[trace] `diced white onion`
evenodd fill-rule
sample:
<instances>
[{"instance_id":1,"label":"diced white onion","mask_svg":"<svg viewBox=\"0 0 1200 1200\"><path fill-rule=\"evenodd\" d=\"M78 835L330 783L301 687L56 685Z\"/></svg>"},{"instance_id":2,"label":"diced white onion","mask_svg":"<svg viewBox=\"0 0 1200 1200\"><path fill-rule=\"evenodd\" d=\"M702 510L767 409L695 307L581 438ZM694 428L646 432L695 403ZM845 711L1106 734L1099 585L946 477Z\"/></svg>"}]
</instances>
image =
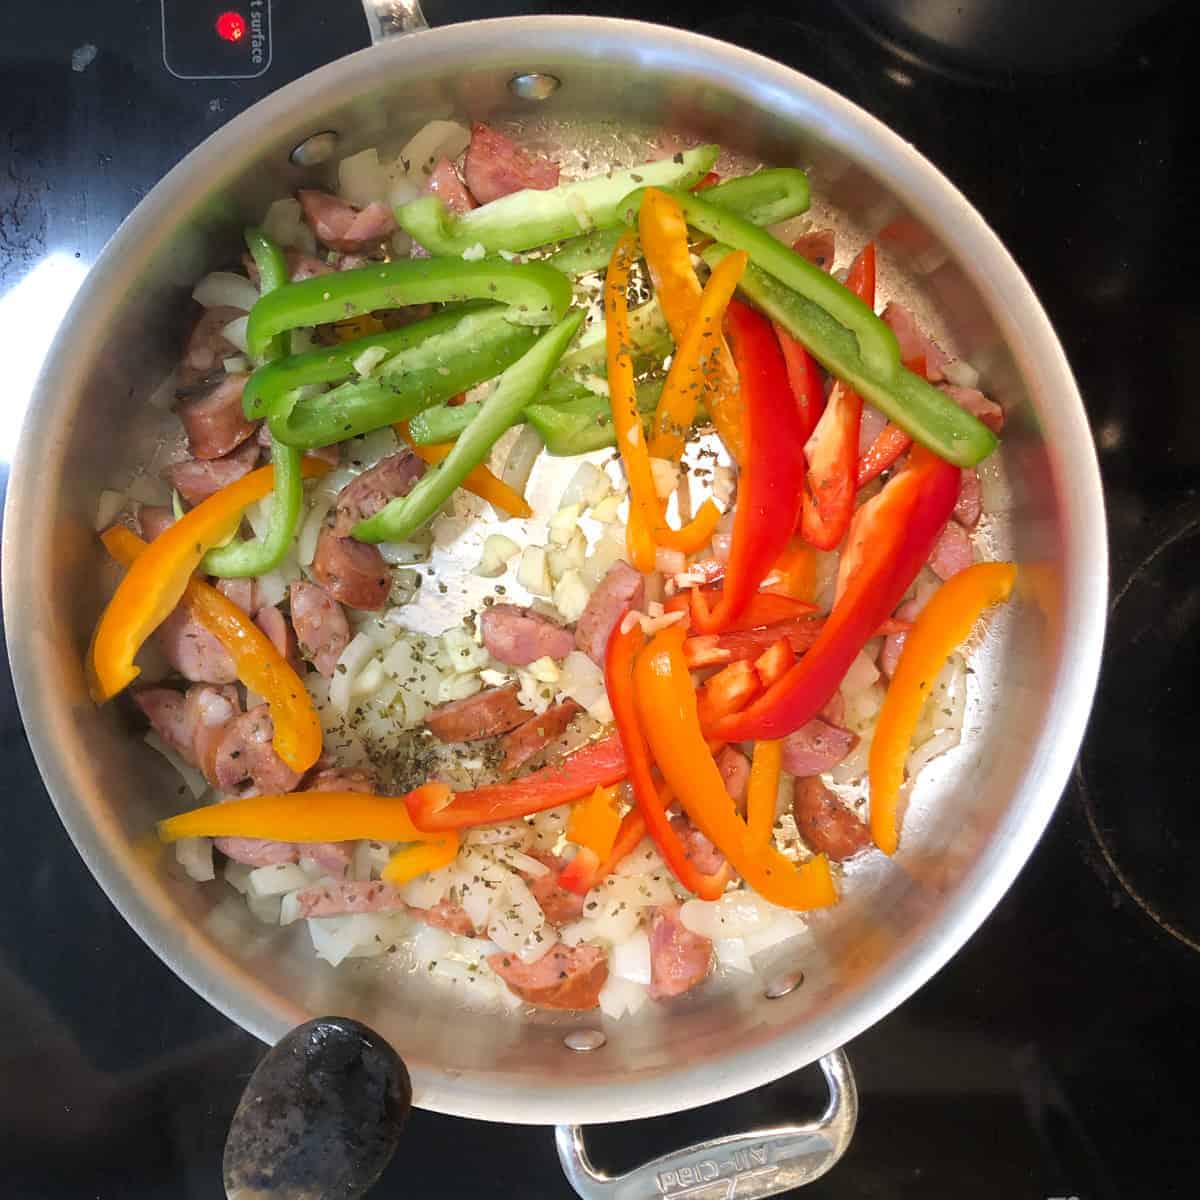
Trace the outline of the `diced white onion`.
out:
<instances>
[{"instance_id":1,"label":"diced white onion","mask_svg":"<svg viewBox=\"0 0 1200 1200\"><path fill-rule=\"evenodd\" d=\"M249 874L253 868L245 864L230 859L226 861L223 874L226 882L238 892L244 895L249 889Z\"/></svg>"},{"instance_id":2,"label":"diced white onion","mask_svg":"<svg viewBox=\"0 0 1200 1200\"><path fill-rule=\"evenodd\" d=\"M209 785L200 771L186 763L152 730L145 735L145 743L162 755L181 776L194 797L199 800L208 790Z\"/></svg>"},{"instance_id":3,"label":"diced white onion","mask_svg":"<svg viewBox=\"0 0 1200 1200\"><path fill-rule=\"evenodd\" d=\"M642 928L632 934L629 938L615 946L610 957L610 968L613 974L630 982L648 986L651 981L651 956L648 936Z\"/></svg>"},{"instance_id":4,"label":"diced white onion","mask_svg":"<svg viewBox=\"0 0 1200 1200\"><path fill-rule=\"evenodd\" d=\"M502 534L493 534L486 538L483 545L479 564L473 570L473 574L486 578L497 578L505 573L507 562L519 552L520 548L516 542Z\"/></svg>"},{"instance_id":5,"label":"diced white onion","mask_svg":"<svg viewBox=\"0 0 1200 1200\"><path fill-rule=\"evenodd\" d=\"M465 261L471 262L482 261L486 256L487 252L485 247L482 242L478 242L462 250L461 258Z\"/></svg>"},{"instance_id":6,"label":"diced white onion","mask_svg":"<svg viewBox=\"0 0 1200 1200\"><path fill-rule=\"evenodd\" d=\"M594 519L603 524L613 524L619 520L619 512L623 497L613 494L602 499L593 506L591 514Z\"/></svg>"},{"instance_id":7,"label":"diced white onion","mask_svg":"<svg viewBox=\"0 0 1200 1200\"><path fill-rule=\"evenodd\" d=\"M498 846L523 846L533 837L533 830L531 826L522 821L518 821L477 828L469 831L464 838L465 845Z\"/></svg>"},{"instance_id":8,"label":"diced white onion","mask_svg":"<svg viewBox=\"0 0 1200 1200\"><path fill-rule=\"evenodd\" d=\"M447 897L454 880L454 869L452 864L432 872L428 872L409 881L399 888L400 894L406 904L423 910L431 908Z\"/></svg>"},{"instance_id":9,"label":"diced white onion","mask_svg":"<svg viewBox=\"0 0 1200 1200\"><path fill-rule=\"evenodd\" d=\"M742 972L752 973L754 969L751 959L747 951L745 942L741 937L717 939L714 943L714 950L718 963L725 968Z\"/></svg>"},{"instance_id":10,"label":"diced white onion","mask_svg":"<svg viewBox=\"0 0 1200 1200\"><path fill-rule=\"evenodd\" d=\"M649 999L648 992L643 986L618 977L614 974L610 973L598 996L599 1006L604 1015L612 1019L618 1019L626 1015L632 1015L639 1011Z\"/></svg>"},{"instance_id":11,"label":"diced white onion","mask_svg":"<svg viewBox=\"0 0 1200 1200\"><path fill-rule=\"evenodd\" d=\"M716 901L688 900L683 904L680 914L681 923L692 932L715 941L724 938L745 937L763 930L775 919L772 907L753 892L740 890L726 894Z\"/></svg>"},{"instance_id":12,"label":"diced white onion","mask_svg":"<svg viewBox=\"0 0 1200 1200\"><path fill-rule=\"evenodd\" d=\"M292 247L308 254L314 254L316 249L315 237L303 219L302 207L298 201L291 197L273 201L260 224L265 234L283 247Z\"/></svg>"},{"instance_id":13,"label":"diced white onion","mask_svg":"<svg viewBox=\"0 0 1200 1200\"><path fill-rule=\"evenodd\" d=\"M315 493L312 504L300 529L297 544L297 555L299 566L308 567L313 561L317 544L324 521L335 502L334 498L322 493Z\"/></svg>"},{"instance_id":14,"label":"diced white onion","mask_svg":"<svg viewBox=\"0 0 1200 1200\"><path fill-rule=\"evenodd\" d=\"M673 575L685 571L687 564L685 554L679 550L660 546L656 548L655 569L665 575Z\"/></svg>"},{"instance_id":15,"label":"diced white onion","mask_svg":"<svg viewBox=\"0 0 1200 1200\"><path fill-rule=\"evenodd\" d=\"M126 503L126 497L124 493L105 488L100 494L98 501L94 527L97 532L107 529L115 520L124 508Z\"/></svg>"},{"instance_id":16,"label":"diced white onion","mask_svg":"<svg viewBox=\"0 0 1200 1200\"><path fill-rule=\"evenodd\" d=\"M248 354L248 348L246 336L248 317L241 317L230 322L222 328L222 336L244 354Z\"/></svg>"},{"instance_id":17,"label":"diced white onion","mask_svg":"<svg viewBox=\"0 0 1200 1200\"><path fill-rule=\"evenodd\" d=\"M192 298L205 308L229 307L248 312L259 299L259 290L249 278L231 272L217 271L204 276L193 289Z\"/></svg>"},{"instance_id":18,"label":"diced white onion","mask_svg":"<svg viewBox=\"0 0 1200 1200\"><path fill-rule=\"evenodd\" d=\"M879 679L880 673L874 662L864 652L860 650L848 669L840 685L843 694L849 697L869 688Z\"/></svg>"},{"instance_id":19,"label":"diced white onion","mask_svg":"<svg viewBox=\"0 0 1200 1200\"><path fill-rule=\"evenodd\" d=\"M580 504L574 503L562 507L555 512L548 523L548 539L550 543L557 546L564 547L571 541L573 534L577 531L581 510Z\"/></svg>"},{"instance_id":20,"label":"diced white onion","mask_svg":"<svg viewBox=\"0 0 1200 1200\"><path fill-rule=\"evenodd\" d=\"M967 388L977 388L980 380L979 372L968 362L956 359L946 364L943 368L943 373L948 381L957 386Z\"/></svg>"},{"instance_id":21,"label":"diced white onion","mask_svg":"<svg viewBox=\"0 0 1200 1200\"><path fill-rule=\"evenodd\" d=\"M579 620L590 599L590 593L579 570L569 569L564 572L553 590L553 599L554 605L567 623L573 623Z\"/></svg>"},{"instance_id":22,"label":"diced white onion","mask_svg":"<svg viewBox=\"0 0 1200 1200\"><path fill-rule=\"evenodd\" d=\"M483 685L479 676L475 674L451 674L442 680L438 690L437 699L438 703L446 703L457 700L465 699L481 690Z\"/></svg>"},{"instance_id":23,"label":"diced white onion","mask_svg":"<svg viewBox=\"0 0 1200 1200\"><path fill-rule=\"evenodd\" d=\"M352 365L356 373L363 378L369 377L376 368L388 355L387 349L382 346L377 345L368 347L352 360Z\"/></svg>"},{"instance_id":24,"label":"diced white onion","mask_svg":"<svg viewBox=\"0 0 1200 1200\"><path fill-rule=\"evenodd\" d=\"M763 929L747 934L744 940L747 953L752 957L772 947L806 932L806 927L802 918L795 913L769 906L774 910L774 919Z\"/></svg>"},{"instance_id":25,"label":"diced white onion","mask_svg":"<svg viewBox=\"0 0 1200 1200\"><path fill-rule=\"evenodd\" d=\"M525 669L537 682L554 684L558 682L560 677L560 669L557 663L547 656L542 656L527 665Z\"/></svg>"},{"instance_id":26,"label":"diced white onion","mask_svg":"<svg viewBox=\"0 0 1200 1200\"><path fill-rule=\"evenodd\" d=\"M545 547L527 546L523 552L518 570L517 582L532 595L550 597L553 590L549 574Z\"/></svg>"},{"instance_id":27,"label":"diced white onion","mask_svg":"<svg viewBox=\"0 0 1200 1200\"><path fill-rule=\"evenodd\" d=\"M379 161L377 150L371 147L340 160L338 167L338 195L354 207L363 208L374 202L385 202L387 198L388 179Z\"/></svg>"},{"instance_id":28,"label":"diced white onion","mask_svg":"<svg viewBox=\"0 0 1200 1200\"><path fill-rule=\"evenodd\" d=\"M510 846L498 845L492 850L497 860L505 863L512 868L533 878L540 878L549 874L549 868L542 862Z\"/></svg>"},{"instance_id":29,"label":"diced white onion","mask_svg":"<svg viewBox=\"0 0 1200 1200\"><path fill-rule=\"evenodd\" d=\"M285 863L264 866L251 870L248 880L250 894L258 896L274 896L305 887L310 883L309 878L297 864Z\"/></svg>"},{"instance_id":30,"label":"diced white onion","mask_svg":"<svg viewBox=\"0 0 1200 1200\"><path fill-rule=\"evenodd\" d=\"M957 746L960 739L960 731L956 729L946 729L934 734L914 749L909 755L906 766L909 778L915 778L935 758Z\"/></svg>"},{"instance_id":31,"label":"diced white onion","mask_svg":"<svg viewBox=\"0 0 1200 1200\"><path fill-rule=\"evenodd\" d=\"M447 655L451 669L457 674L470 674L488 665L490 656L485 646L479 645L465 628L455 627L445 632L441 639L443 648Z\"/></svg>"},{"instance_id":32,"label":"diced white onion","mask_svg":"<svg viewBox=\"0 0 1200 1200\"><path fill-rule=\"evenodd\" d=\"M355 465L365 471L397 451L398 445L396 434L389 425L351 440L347 445L347 458Z\"/></svg>"},{"instance_id":33,"label":"diced white onion","mask_svg":"<svg viewBox=\"0 0 1200 1200\"><path fill-rule=\"evenodd\" d=\"M593 507L604 499L611 492L611 485L607 474L594 464L584 461L577 469L560 499L560 510L576 504L580 509Z\"/></svg>"},{"instance_id":34,"label":"diced white onion","mask_svg":"<svg viewBox=\"0 0 1200 1200\"><path fill-rule=\"evenodd\" d=\"M421 193L421 188L417 181L405 175L401 174L394 177L388 186L387 203L393 208L402 206L416 199ZM399 234L393 234L393 247L399 255L406 256L411 248L411 238L401 230ZM402 234L407 243L402 250L395 246L395 238Z\"/></svg>"},{"instance_id":35,"label":"diced white onion","mask_svg":"<svg viewBox=\"0 0 1200 1200\"><path fill-rule=\"evenodd\" d=\"M222 364L223 368L227 374L237 374L244 373L250 370L250 365L247 359L244 355L239 354L234 356L228 357L222 360Z\"/></svg>"},{"instance_id":36,"label":"diced white onion","mask_svg":"<svg viewBox=\"0 0 1200 1200\"><path fill-rule=\"evenodd\" d=\"M732 502L734 496L736 477L733 469L727 466L722 465L714 468L711 488L713 496L723 507L728 507Z\"/></svg>"},{"instance_id":37,"label":"diced white onion","mask_svg":"<svg viewBox=\"0 0 1200 1200\"><path fill-rule=\"evenodd\" d=\"M178 863L182 866L188 877L197 882L205 882L213 880L215 876L213 853L213 839L206 837L180 838L175 844L175 856Z\"/></svg>"},{"instance_id":38,"label":"diced white onion","mask_svg":"<svg viewBox=\"0 0 1200 1200\"><path fill-rule=\"evenodd\" d=\"M523 495L535 462L544 446L541 436L533 425L525 425L510 449L502 474L502 481L519 493Z\"/></svg>"},{"instance_id":39,"label":"diced white onion","mask_svg":"<svg viewBox=\"0 0 1200 1200\"><path fill-rule=\"evenodd\" d=\"M418 181L428 175L439 159L444 158L452 161L465 151L470 142L470 131L461 123L445 120L432 120L421 128L405 145L400 153L397 166L412 178Z\"/></svg>"},{"instance_id":40,"label":"diced white onion","mask_svg":"<svg viewBox=\"0 0 1200 1200\"><path fill-rule=\"evenodd\" d=\"M581 575L588 588L595 588L616 561L628 561L625 535L617 528L612 528L596 543L581 570Z\"/></svg>"},{"instance_id":41,"label":"diced white onion","mask_svg":"<svg viewBox=\"0 0 1200 1200\"><path fill-rule=\"evenodd\" d=\"M269 896L259 896L250 891L246 897L246 905L252 915L262 923L272 925L280 925L282 896L277 895Z\"/></svg>"},{"instance_id":42,"label":"diced white onion","mask_svg":"<svg viewBox=\"0 0 1200 1200\"><path fill-rule=\"evenodd\" d=\"M569 653L562 664L558 681L558 686L561 693L587 709L606 696L603 670L589 657L577 649Z\"/></svg>"},{"instance_id":43,"label":"diced white onion","mask_svg":"<svg viewBox=\"0 0 1200 1200\"><path fill-rule=\"evenodd\" d=\"M329 694L329 705L343 715L349 710L353 684L358 675L378 650L368 634L360 633L354 636L344 650L338 660L330 683Z\"/></svg>"},{"instance_id":44,"label":"diced white onion","mask_svg":"<svg viewBox=\"0 0 1200 1200\"><path fill-rule=\"evenodd\" d=\"M487 928L493 906L503 899L506 884L512 873L498 865L491 856L479 850L472 849L460 853L455 865L455 881L460 894L460 902L477 929Z\"/></svg>"}]
</instances>

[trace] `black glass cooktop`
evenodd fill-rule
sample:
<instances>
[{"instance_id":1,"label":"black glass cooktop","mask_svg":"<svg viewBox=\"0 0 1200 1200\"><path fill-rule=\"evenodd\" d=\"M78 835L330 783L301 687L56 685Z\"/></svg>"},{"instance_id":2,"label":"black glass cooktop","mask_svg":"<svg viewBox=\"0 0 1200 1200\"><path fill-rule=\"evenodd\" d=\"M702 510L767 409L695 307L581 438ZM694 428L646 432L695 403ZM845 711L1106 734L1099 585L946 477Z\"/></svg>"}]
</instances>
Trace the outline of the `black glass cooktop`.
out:
<instances>
[{"instance_id":1,"label":"black glass cooktop","mask_svg":"<svg viewBox=\"0 0 1200 1200\"><path fill-rule=\"evenodd\" d=\"M1194 416L1200 136L1193 96L1194 5L1145 2L1040 5L854 3L751 7L620 1L554 6L681 25L764 52L824 81L880 117L948 171L1007 243L1044 301L1079 378L1104 469L1113 553L1112 620L1099 702L1076 777L1047 833L1009 895L961 953L912 999L849 1047L861 1090L861 1121L849 1155L810 1195L859 1199L1195 1196L1200 1153L1195 1132L1200 915L1194 731L1200 579L1200 421ZM219 1199L220 1154L228 1119L262 1047L191 993L132 934L89 876L60 826L28 752L5 664L0 691L0 1191L31 1200ZM63 0L50 12L9 1L0 11L0 344L0 470L5 478L32 373L76 285L116 225L164 172L207 134L271 90L369 40L358 3L305 0L100 4ZM465 1122L419 1112L377 1195L569 1197L547 1131ZM705 1111L596 1132L596 1158L613 1169L716 1132L814 1113L818 1091L812 1070ZM426 1L432 23L539 10L515 0ZM887 15L937 12L922 35ZM1019 20L1037 10L1041 25L1021 39Z\"/></svg>"}]
</instances>

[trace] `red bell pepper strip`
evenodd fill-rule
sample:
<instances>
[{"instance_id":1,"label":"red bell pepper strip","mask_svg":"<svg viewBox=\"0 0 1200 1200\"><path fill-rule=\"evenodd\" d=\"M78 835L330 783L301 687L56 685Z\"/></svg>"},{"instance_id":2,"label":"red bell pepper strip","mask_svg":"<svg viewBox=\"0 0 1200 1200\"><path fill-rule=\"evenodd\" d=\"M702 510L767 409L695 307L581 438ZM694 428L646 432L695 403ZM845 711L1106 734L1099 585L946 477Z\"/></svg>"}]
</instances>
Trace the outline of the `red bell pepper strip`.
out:
<instances>
[{"instance_id":1,"label":"red bell pepper strip","mask_svg":"<svg viewBox=\"0 0 1200 1200\"><path fill-rule=\"evenodd\" d=\"M488 785L470 791L432 796L420 789L406 797L411 818L418 829L429 832L464 828L507 821L549 809L590 794L598 786L608 786L626 778L626 764L621 739L614 734L591 743L563 759L512 782Z\"/></svg>"},{"instance_id":2,"label":"red bell pepper strip","mask_svg":"<svg viewBox=\"0 0 1200 1200\"><path fill-rule=\"evenodd\" d=\"M752 698L763 690L762 681L753 663L748 660L740 660L731 663L709 678L697 690L696 699L701 721L706 727L710 727L720 718L744 708Z\"/></svg>"},{"instance_id":3,"label":"red bell pepper strip","mask_svg":"<svg viewBox=\"0 0 1200 1200\"><path fill-rule=\"evenodd\" d=\"M808 464L801 529L803 539L820 550L832 550L840 543L848 528L854 509L862 403L860 395L839 382L834 385L823 413L804 448ZM868 305L874 304L876 264L874 243L868 243L852 263L846 287Z\"/></svg>"},{"instance_id":4,"label":"red bell pepper strip","mask_svg":"<svg viewBox=\"0 0 1200 1200\"><path fill-rule=\"evenodd\" d=\"M914 447L907 469L890 480L880 493L859 508L847 553L855 555L852 567L847 573L844 592L825 621L815 642L788 674L744 710L721 719L707 733L728 741L783 737L816 716L832 696L858 652L888 618L924 564L957 499L961 471L919 446Z\"/></svg>"},{"instance_id":5,"label":"red bell pepper strip","mask_svg":"<svg viewBox=\"0 0 1200 1200\"><path fill-rule=\"evenodd\" d=\"M645 640L639 624L634 624L626 631L623 618L609 638L605 664L605 683L621 742L624 746L629 779L633 787L637 808L662 857L681 884L702 899L715 900L722 894L732 873L727 863L710 876L700 873L690 860L683 844L668 818L665 805L651 773L651 759L642 730L633 688L634 661Z\"/></svg>"},{"instance_id":6,"label":"red bell pepper strip","mask_svg":"<svg viewBox=\"0 0 1200 1200\"><path fill-rule=\"evenodd\" d=\"M794 654L803 654L814 646L826 624L822 618L798 618L782 621L765 627L746 630L730 631L720 635L704 635L689 637L684 644L684 655L690 670L748 659L755 660L779 640L786 640ZM882 623L873 636L887 636L891 634L907 632L912 623L889 618Z\"/></svg>"},{"instance_id":7,"label":"red bell pepper strip","mask_svg":"<svg viewBox=\"0 0 1200 1200\"><path fill-rule=\"evenodd\" d=\"M751 629L816 613L816 606L808 602L768 592L759 592L752 595L739 616L730 621L724 628L728 631ZM677 593L664 604L664 612L687 611L694 608L695 597L698 592L707 604L715 602L719 605L723 592L721 588L699 588Z\"/></svg>"},{"instance_id":8,"label":"red bell pepper strip","mask_svg":"<svg viewBox=\"0 0 1200 1200\"><path fill-rule=\"evenodd\" d=\"M912 438L904 431L890 422L880 431L870 448L858 459L856 487L860 489L893 465L912 444Z\"/></svg>"},{"instance_id":9,"label":"red bell pepper strip","mask_svg":"<svg viewBox=\"0 0 1200 1200\"><path fill-rule=\"evenodd\" d=\"M804 346L794 338L777 322L772 322L773 327L783 355L793 396L801 418L802 439L806 442L813 432L825 407L825 401L822 376L815 359L810 356Z\"/></svg>"},{"instance_id":10,"label":"red bell pepper strip","mask_svg":"<svg viewBox=\"0 0 1200 1200\"><path fill-rule=\"evenodd\" d=\"M693 591L693 623L701 633L719 633L742 613L787 545L800 515L803 494L804 458L801 418L792 397L783 356L767 319L737 300L730 302L726 314L726 332L738 372L745 413L746 454L741 473L730 555L720 600L712 611L698 592Z\"/></svg>"}]
</instances>

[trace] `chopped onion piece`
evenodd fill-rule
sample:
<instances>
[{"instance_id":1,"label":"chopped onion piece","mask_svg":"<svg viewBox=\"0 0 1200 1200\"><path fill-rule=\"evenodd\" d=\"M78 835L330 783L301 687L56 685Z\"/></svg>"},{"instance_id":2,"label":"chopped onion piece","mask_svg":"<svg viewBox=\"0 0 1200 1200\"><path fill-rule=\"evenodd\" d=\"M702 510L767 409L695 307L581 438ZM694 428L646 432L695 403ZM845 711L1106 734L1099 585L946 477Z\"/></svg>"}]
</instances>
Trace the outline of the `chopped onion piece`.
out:
<instances>
[{"instance_id":1,"label":"chopped onion piece","mask_svg":"<svg viewBox=\"0 0 1200 1200\"><path fill-rule=\"evenodd\" d=\"M610 959L610 969L615 976L636 984L649 985L651 981L651 956L649 940L645 930L639 929L623 942L614 946Z\"/></svg>"},{"instance_id":2,"label":"chopped onion piece","mask_svg":"<svg viewBox=\"0 0 1200 1200\"><path fill-rule=\"evenodd\" d=\"M548 523L548 539L551 544L559 546L566 546L571 540L573 533L577 530L582 507L577 502L562 507L555 512Z\"/></svg>"},{"instance_id":3,"label":"chopped onion piece","mask_svg":"<svg viewBox=\"0 0 1200 1200\"><path fill-rule=\"evenodd\" d=\"M864 652L860 650L851 664L842 680L840 687L844 695L848 697L852 696L871 687L880 677L880 673L874 662Z\"/></svg>"},{"instance_id":4,"label":"chopped onion piece","mask_svg":"<svg viewBox=\"0 0 1200 1200\"><path fill-rule=\"evenodd\" d=\"M576 504L581 509L593 507L611 493L611 485L607 474L594 464L585 461L578 468L564 491L560 501L560 510Z\"/></svg>"},{"instance_id":5,"label":"chopped onion piece","mask_svg":"<svg viewBox=\"0 0 1200 1200\"><path fill-rule=\"evenodd\" d=\"M544 877L549 874L549 868L542 862L510 846L498 845L494 851L496 858L516 870L534 878Z\"/></svg>"},{"instance_id":6,"label":"chopped onion piece","mask_svg":"<svg viewBox=\"0 0 1200 1200\"><path fill-rule=\"evenodd\" d=\"M503 482L511 488L523 495L535 462L544 446L541 436L532 425L525 425L510 449L501 477Z\"/></svg>"},{"instance_id":7,"label":"chopped onion piece","mask_svg":"<svg viewBox=\"0 0 1200 1200\"><path fill-rule=\"evenodd\" d=\"M616 1020L627 1014L632 1015L639 1011L647 1002L649 998L646 988L610 973L598 996L599 1007L606 1017Z\"/></svg>"},{"instance_id":8,"label":"chopped onion piece","mask_svg":"<svg viewBox=\"0 0 1200 1200\"><path fill-rule=\"evenodd\" d=\"M565 621L571 623L577 622L589 603L590 593L579 571L575 569L568 569L562 575L553 592L553 602Z\"/></svg>"},{"instance_id":9,"label":"chopped onion piece","mask_svg":"<svg viewBox=\"0 0 1200 1200\"><path fill-rule=\"evenodd\" d=\"M248 354L248 347L246 339L246 333L248 317L243 316L232 321L223 327L221 335L244 354Z\"/></svg>"},{"instance_id":10,"label":"chopped onion piece","mask_svg":"<svg viewBox=\"0 0 1200 1200\"><path fill-rule=\"evenodd\" d=\"M671 461L666 459L651 457L650 462L655 490L660 501L666 501L677 490L679 479L679 473L675 464Z\"/></svg>"},{"instance_id":11,"label":"chopped onion piece","mask_svg":"<svg viewBox=\"0 0 1200 1200\"><path fill-rule=\"evenodd\" d=\"M465 261L472 262L481 261L486 258L487 252L485 247L480 241L462 250L461 256Z\"/></svg>"},{"instance_id":12,"label":"chopped onion piece","mask_svg":"<svg viewBox=\"0 0 1200 1200\"><path fill-rule=\"evenodd\" d=\"M967 361L955 359L943 366L943 373L948 382L960 387L969 388L977 388L980 380L979 372Z\"/></svg>"},{"instance_id":13,"label":"chopped onion piece","mask_svg":"<svg viewBox=\"0 0 1200 1200\"><path fill-rule=\"evenodd\" d=\"M439 159L444 158L451 160L458 158L467 148L470 142L470 131L463 125L457 122L438 119L427 123L405 144L397 160L397 167L411 178L419 182L427 178Z\"/></svg>"},{"instance_id":14,"label":"chopped onion piece","mask_svg":"<svg viewBox=\"0 0 1200 1200\"><path fill-rule=\"evenodd\" d=\"M367 348L353 359L352 365L356 373L361 377L369 377L372 373L389 354L385 347L376 345Z\"/></svg>"},{"instance_id":15,"label":"chopped onion piece","mask_svg":"<svg viewBox=\"0 0 1200 1200\"><path fill-rule=\"evenodd\" d=\"M311 882L306 874L296 863L280 863L252 869L248 877L249 894L261 897L281 895L286 892L304 888Z\"/></svg>"},{"instance_id":16,"label":"chopped onion piece","mask_svg":"<svg viewBox=\"0 0 1200 1200\"><path fill-rule=\"evenodd\" d=\"M215 872L213 856L213 840L207 837L180 838L175 844L175 856L177 861L183 868L189 878L197 882L206 882L215 879Z\"/></svg>"},{"instance_id":17,"label":"chopped onion piece","mask_svg":"<svg viewBox=\"0 0 1200 1200\"><path fill-rule=\"evenodd\" d=\"M484 578L497 578L505 573L507 562L519 552L520 546L510 538L502 534L488 535L484 542L479 563L471 573Z\"/></svg>"},{"instance_id":18,"label":"chopped onion piece","mask_svg":"<svg viewBox=\"0 0 1200 1200\"><path fill-rule=\"evenodd\" d=\"M384 202L387 198L387 177L380 164L377 149L371 147L342 159L338 165L338 195L354 207L363 208L374 202Z\"/></svg>"},{"instance_id":19,"label":"chopped onion piece","mask_svg":"<svg viewBox=\"0 0 1200 1200\"><path fill-rule=\"evenodd\" d=\"M313 561L317 544L325 519L335 502L333 498L318 492L313 499L312 505L300 529L297 542L297 556L300 567L308 567Z\"/></svg>"},{"instance_id":20,"label":"chopped onion piece","mask_svg":"<svg viewBox=\"0 0 1200 1200\"><path fill-rule=\"evenodd\" d=\"M204 308L229 307L248 312L259 299L259 290L251 280L244 276L230 272L218 271L205 275L193 289L192 298Z\"/></svg>"},{"instance_id":21,"label":"chopped onion piece","mask_svg":"<svg viewBox=\"0 0 1200 1200\"><path fill-rule=\"evenodd\" d=\"M716 901L688 900L683 904L680 914L681 923L692 932L715 941L725 938L745 937L763 930L774 920L774 907L754 893L745 889L726 894Z\"/></svg>"},{"instance_id":22,"label":"chopped onion piece","mask_svg":"<svg viewBox=\"0 0 1200 1200\"><path fill-rule=\"evenodd\" d=\"M144 739L147 745L162 755L181 776L195 799L199 799L208 791L209 785L200 771L184 762L155 732L151 731L146 734Z\"/></svg>"},{"instance_id":23,"label":"chopped onion piece","mask_svg":"<svg viewBox=\"0 0 1200 1200\"><path fill-rule=\"evenodd\" d=\"M718 963L724 968L753 974L754 967L747 951L745 941L741 938L723 938L714 941L714 950Z\"/></svg>"},{"instance_id":24,"label":"chopped onion piece","mask_svg":"<svg viewBox=\"0 0 1200 1200\"><path fill-rule=\"evenodd\" d=\"M591 515L597 521L603 524L613 524L619 520L619 512L623 497L614 494L606 497L594 505Z\"/></svg>"},{"instance_id":25,"label":"chopped onion piece","mask_svg":"<svg viewBox=\"0 0 1200 1200\"><path fill-rule=\"evenodd\" d=\"M377 652L377 646L367 634L360 632L354 636L343 651L336 664L329 688L329 703L332 708L344 715L349 710L353 684L358 675Z\"/></svg>"},{"instance_id":26,"label":"chopped onion piece","mask_svg":"<svg viewBox=\"0 0 1200 1200\"><path fill-rule=\"evenodd\" d=\"M553 591L549 575L545 547L529 546L524 549L518 571L517 582L532 595L550 597Z\"/></svg>"},{"instance_id":27,"label":"chopped onion piece","mask_svg":"<svg viewBox=\"0 0 1200 1200\"><path fill-rule=\"evenodd\" d=\"M115 520L124 508L126 503L126 497L124 493L109 489L101 490L98 502L94 528L98 532L107 529Z\"/></svg>"}]
</instances>

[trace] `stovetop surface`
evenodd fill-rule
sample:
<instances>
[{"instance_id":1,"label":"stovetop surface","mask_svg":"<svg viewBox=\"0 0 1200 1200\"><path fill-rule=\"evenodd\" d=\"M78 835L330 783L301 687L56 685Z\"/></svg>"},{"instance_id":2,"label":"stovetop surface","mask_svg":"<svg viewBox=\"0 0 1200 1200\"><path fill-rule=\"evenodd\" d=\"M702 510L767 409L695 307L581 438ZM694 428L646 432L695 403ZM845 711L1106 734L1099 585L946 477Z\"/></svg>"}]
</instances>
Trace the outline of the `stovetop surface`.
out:
<instances>
[{"instance_id":1,"label":"stovetop surface","mask_svg":"<svg viewBox=\"0 0 1200 1200\"><path fill-rule=\"evenodd\" d=\"M1010 248L1045 304L1076 370L1102 460L1112 544L1112 619L1099 699L1079 768L1054 820L1014 887L967 946L911 1000L848 1047L861 1087L861 1120L849 1155L809 1193L815 1198L1192 1197L1200 1155L1194 1128L1200 933L1196 756L1192 749L1200 588L1200 423L1194 417L1199 178L1191 61L1197 23L1189 4L1166 5L1099 62L1042 75L979 70L928 45L895 38L836 4L814 2L782 11L650 1L587 4L582 11L678 24L761 51L829 84L898 130L950 174ZM0 686L0 785L6 828L0 843L0 1170L4 1194L25 1199L217 1198L226 1125L262 1047L193 994L142 945L94 883L59 824L27 748L5 661ZM36 296L46 316L38 337L4 345L9 384L0 400L0 467L4 480L31 375L77 283L120 220L175 162L220 124L287 81L368 43L359 5L274 0L270 62L256 79L181 79L164 69L160 6L62 2L49 14L10 2L0 16L4 148L0 185L0 307ZM548 1131L455 1120L418 1111L377 1195L569 1197ZM700 1137L814 1113L820 1081L811 1069L752 1094L694 1113L594 1131L597 1160L617 1169ZM541 4L427 1L431 23L546 10Z\"/></svg>"}]
</instances>

